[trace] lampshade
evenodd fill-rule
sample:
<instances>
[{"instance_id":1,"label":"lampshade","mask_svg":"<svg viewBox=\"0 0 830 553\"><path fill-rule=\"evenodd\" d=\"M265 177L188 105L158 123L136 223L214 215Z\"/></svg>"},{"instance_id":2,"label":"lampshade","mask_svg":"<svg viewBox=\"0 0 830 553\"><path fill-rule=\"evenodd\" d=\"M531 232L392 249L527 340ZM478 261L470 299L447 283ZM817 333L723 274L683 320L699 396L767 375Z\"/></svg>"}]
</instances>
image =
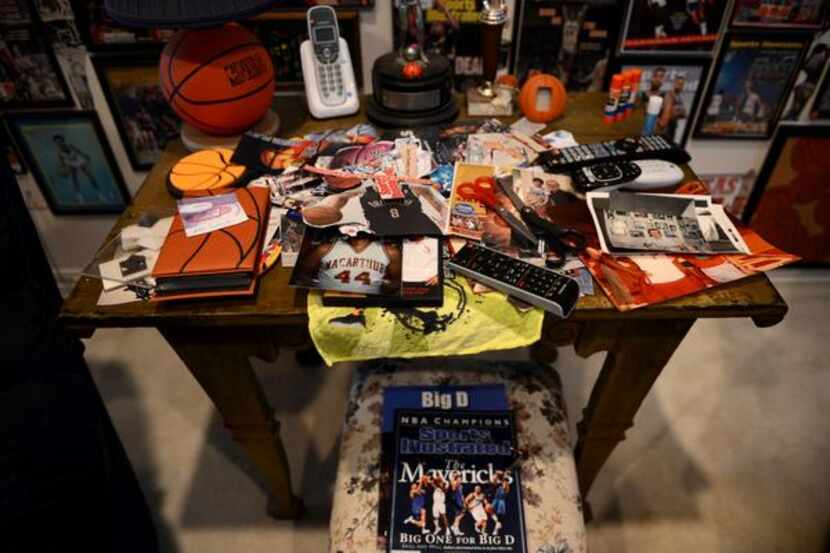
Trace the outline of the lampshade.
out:
<instances>
[{"instance_id":1,"label":"lampshade","mask_svg":"<svg viewBox=\"0 0 830 553\"><path fill-rule=\"evenodd\" d=\"M105 0L105 9L112 19L126 26L141 27L198 27L216 25L253 16L268 9L280 0Z\"/></svg>"}]
</instances>

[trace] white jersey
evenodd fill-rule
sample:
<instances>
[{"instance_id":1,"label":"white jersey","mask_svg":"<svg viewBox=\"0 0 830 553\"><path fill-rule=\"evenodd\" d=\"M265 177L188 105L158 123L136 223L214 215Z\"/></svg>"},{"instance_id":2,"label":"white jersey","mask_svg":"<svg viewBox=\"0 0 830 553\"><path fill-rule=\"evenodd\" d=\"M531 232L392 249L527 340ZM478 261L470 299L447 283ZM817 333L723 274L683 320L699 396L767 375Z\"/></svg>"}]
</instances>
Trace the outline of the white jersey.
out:
<instances>
[{"instance_id":1,"label":"white jersey","mask_svg":"<svg viewBox=\"0 0 830 553\"><path fill-rule=\"evenodd\" d=\"M470 511L475 521L477 522L487 518L487 516L484 507L484 499L483 495L479 497L474 497L470 504Z\"/></svg>"},{"instance_id":2,"label":"white jersey","mask_svg":"<svg viewBox=\"0 0 830 553\"><path fill-rule=\"evenodd\" d=\"M432 498L433 507L432 508L433 516L436 518L446 514L446 506L445 501L446 495L444 489L439 487L435 487Z\"/></svg>"},{"instance_id":3,"label":"white jersey","mask_svg":"<svg viewBox=\"0 0 830 553\"><path fill-rule=\"evenodd\" d=\"M318 274L321 288L333 290L369 294L375 294L379 293L388 268L389 258L380 241L372 241L363 251L357 252L346 239L337 241L328 253L322 257Z\"/></svg>"},{"instance_id":4,"label":"white jersey","mask_svg":"<svg viewBox=\"0 0 830 553\"><path fill-rule=\"evenodd\" d=\"M433 237L425 237L419 241L404 239L402 247L402 280L406 282L420 283L425 282L437 276L438 245L438 239Z\"/></svg>"}]
</instances>

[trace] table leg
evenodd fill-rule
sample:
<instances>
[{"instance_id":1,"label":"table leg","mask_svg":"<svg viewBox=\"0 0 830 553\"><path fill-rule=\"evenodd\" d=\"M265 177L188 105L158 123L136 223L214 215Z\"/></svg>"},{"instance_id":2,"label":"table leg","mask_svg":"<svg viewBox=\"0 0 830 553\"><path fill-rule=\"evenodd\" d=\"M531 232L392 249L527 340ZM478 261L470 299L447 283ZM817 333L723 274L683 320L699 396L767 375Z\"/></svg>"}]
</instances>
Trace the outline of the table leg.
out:
<instances>
[{"instance_id":1,"label":"table leg","mask_svg":"<svg viewBox=\"0 0 830 553\"><path fill-rule=\"evenodd\" d=\"M582 338L576 342L577 353L584 356L602 349L608 349L608 354L583 414L583 418L578 424L578 440L575 450L575 455L580 491L584 500L598 473L618 443L624 440L626 431L633 426L633 419L641 404L672 355L694 323L693 319L678 320L632 320L623 322L607 323L599 321L585 321Z\"/></svg>"},{"instance_id":2,"label":"table leg","mask_svg":"<svg viewBox=\"0 0 830 553\"><path fill-rule=\"evenodd\" d=\"M302 502L292 493L289 466L279 432L279 422L275 420L272 409L253 370L249 357L254 356L276 360L276 351L266 332L255 328L172 327L159 329L164 336L214 403L231 435L241 446L265 478L269 491L268 513L275 518L296 518L302 510Z\"/></svg>"}]
</instances>

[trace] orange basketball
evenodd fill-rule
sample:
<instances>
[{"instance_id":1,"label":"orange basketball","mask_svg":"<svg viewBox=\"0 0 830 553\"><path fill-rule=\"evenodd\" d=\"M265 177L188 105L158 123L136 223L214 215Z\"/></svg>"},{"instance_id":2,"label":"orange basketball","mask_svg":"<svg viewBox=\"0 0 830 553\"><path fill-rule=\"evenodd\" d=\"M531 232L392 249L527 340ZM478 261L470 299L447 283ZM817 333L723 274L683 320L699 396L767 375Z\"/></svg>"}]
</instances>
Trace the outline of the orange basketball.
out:
<instances>
[{"instance_id":1,"label":"orange basketball","mask_svg":"<svg viewBox=\"0 0 830 553\"><path fill-rule=\"evenodd\" d=\"M162 89L173 110L185 121L208 134L224 136L243 132L260 120L271 105L275 84L273 68L269 54L255 35L238 24L230 23L217 28L181 30L170 39L161 55L160 68L160 80Z\"/></svg>"}]
</instances>

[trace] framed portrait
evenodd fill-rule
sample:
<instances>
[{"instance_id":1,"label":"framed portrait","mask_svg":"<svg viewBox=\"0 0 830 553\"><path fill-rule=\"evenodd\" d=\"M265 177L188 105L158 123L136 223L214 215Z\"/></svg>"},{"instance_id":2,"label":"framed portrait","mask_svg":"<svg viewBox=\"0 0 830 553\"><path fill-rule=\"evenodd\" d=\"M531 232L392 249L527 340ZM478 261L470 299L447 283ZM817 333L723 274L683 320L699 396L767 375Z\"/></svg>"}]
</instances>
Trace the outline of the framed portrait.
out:
<instances>
[{"instance_id":1,"label":"framed portrait","mask_svg":"<svg viewBox=\"0 0 830 553\"><path fill-rule=\"evenodd\" d=\"M121 25L112 20L106 12L104 6L104 0L72 0L78 29L84 43L90 52L135 52L138 46L144 50L159 52L177 30L148 27L129 27Z\"/></svg>"},{"instance_id":2,"label":"framed portrait","mask_svg":"<svg viewBox=\"0 0 830 553\"><path fill-rule=\"evenodd\" d=\"M129 200L129 195L96 113L70 110L21 112L6 114L8 125L15 142L19 147L28 167L54 214L101 214L122 212Z\"/></svg>"},{"instance_id":3,"label":"framed portrait","mask_svg":"<svg viewBox=\"0 0 830 553\"><path fill-rule=\"evenodd\" d=\"M67 107L72 105L73 100L57 61L52 51L30 26L0 27L0 109Z\"/></svg>"},{"instance_id":4,"label":"framed portrait","mask_svg":"<svg viewBox=\"0 0 830 553\"><path fill-rule=\"evenodd\" d=\"M514 31L511 66L520 83L525 81L531 72L540 72L552 74L560 79L569 91L602 91L609 62L617 43L619 24L622 11L615 0L594 0L590 2L549 1L545 2L525 1L516 3L521 10ZM544 36L546 40L538 40L538 36Z\"/></svg>"},{"instance_id":5,"label":"framed portrait","mask_svg":"<svg viewBox=\"0 0 830 553\"><path fill-rule=\"evenodd\" d=\"M809 39L805 33L788 34L764 33L754 34L730 33L725 38L716 61L697 120L694 138L745 139L766 139L772 135L792 86Z\"/></svg>"},{"instance_id":6,"label":"framed portrait","mask_svg":"<svg viewBox=\"0 0 830 553\"><path fill-rule=\"evenodd\" d=\"M657 122L657 132L669 136L679 147L684 147L690 134L693 120L702 96L709 65L707 60L681 60L671 63L661 58L639 58L618 60L614 71L609 74L633 68L640 68L642 72L639 87L639 105L644 109L647 104L649 96L656 95L663 97L663 107Z\"/></svg>"},{"instance_id":7,"label":"framed portrait","mask_svg":"<svg viewBox=\"0 0 830 553\"><path fill-rule=\"evenodd\" d=\"M181 123L164 97L159 81L158 58L152 55L96 54L91 59L120 136L133 168L139 171L149 170L157 160L168 142L178 137Z\"/></svg>"},{"instance_id":8,"label":"framed portrait","mask_svg":"<svg viewBox=\"0 0 830 553\"><path fill-rule=\"evenodd\" d=\"M830 119L830 69L826 69L823 80L816 94L811 108L809 111L809 120L817 120Z\"/></svg>"},{"instance_id":9,"label":"framed portrait","mask_svg":"<svg viewBox=\"0 0 830 553\"><path fill-rule=\"evenodd\" d=\"M711 54L720 35L721 30L724 25L729 0L714 0L690 2L686 0L629 0L618 50L620 54L629 55L706 56Z\"/></svg>"},{"instance_id":10,"label":"framed portrait","mask_svg":"<svg viewBox=\"0 0 830 553\"><path fill-rule=\"evenodd\" d=\"M781 119L789 121L802 120L808 120L808 107L819 86L819 82L830 58L830 29L816 34L798 71L795 82L784 109Z\"/></svg>"},{"instance_id":11,"label":"framed portrait","mask_svg":"<svg viewBox=\"0 0 830 553\"><path fill-rule=\"evenodd\" d=\"M64 20L74 20L74 14L70 0L32 0L35 6L41 20L45 22Z\"/></svg>"},{"instance_id":12,"label":"framed portrait","mask_svg":"<svg viewBox=\"0 0 830 553\"><path fill-rule=\"evenodd\" d=\"M748 27L794 29L817 29L821 28L828 2L824 0L735 0L732 15L731 23L733 27Z\"/></svg>"},{"instance_id":13,"label":"framed portrait","mask_svg":"<svg viewBox=\"0 0 830 553\"><path fill-rule=\"evenodd\" d=\"M27 24L31 23L30 7L27 0L0 0L0 20L5 25L14 25Z\"/></svg>"},{"instance_id":14,"label":"framed portrait","mask_svg":"<svg viewBox=\"0 0 830 553\"><path fill-rule=\"evenodd\" d=\"M781 124L777 130L743 215L744 222L749 224L768 241L778 247L801 257L806 263L830 264L830 188L826 185L830 177L830 125Z\"/></svg>"}]
</instances>

